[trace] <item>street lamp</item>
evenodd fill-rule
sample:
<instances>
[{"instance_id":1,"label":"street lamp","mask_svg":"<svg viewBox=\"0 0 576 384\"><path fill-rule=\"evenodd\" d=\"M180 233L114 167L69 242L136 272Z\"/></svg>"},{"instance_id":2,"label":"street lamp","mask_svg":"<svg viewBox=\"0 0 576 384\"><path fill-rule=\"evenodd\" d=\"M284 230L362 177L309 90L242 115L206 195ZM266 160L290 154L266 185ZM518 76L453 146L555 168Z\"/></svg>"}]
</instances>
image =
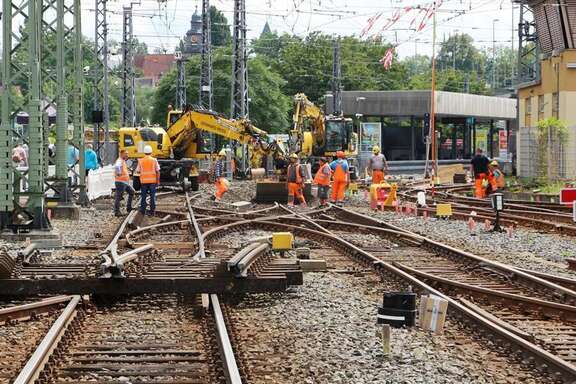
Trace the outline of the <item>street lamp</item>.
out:
<instances>
[{"instance_id":1,"label":"street lamp","mask_svg":"<svg viewBox=\"0 0 576 384\"><path fill-rule=\"evenodd\" d=\"M500 20L498 19L494 19L492 23L492 27L493 47L493 52L492 73L492 89L494 90L496 87L496 64L495 39L495 24Z\"/></svg>"}]
</instances>

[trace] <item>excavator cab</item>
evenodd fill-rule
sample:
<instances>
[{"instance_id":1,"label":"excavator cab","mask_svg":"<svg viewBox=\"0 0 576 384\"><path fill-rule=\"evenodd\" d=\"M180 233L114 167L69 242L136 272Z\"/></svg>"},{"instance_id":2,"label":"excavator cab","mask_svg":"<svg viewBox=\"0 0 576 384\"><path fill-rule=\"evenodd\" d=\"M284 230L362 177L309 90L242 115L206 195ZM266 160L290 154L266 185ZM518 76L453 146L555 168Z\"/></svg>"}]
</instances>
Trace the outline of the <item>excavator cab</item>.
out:
<instances>
[{"instance_id":1,"label":"excavator cab","mask_svg":"<svg viewBox=\"0 0 576 384\"><path fill-rule=\"evenodd\" d=\"M348 153L355 152L356 148L356 135L353 130L353 123L351 119L339 118L332 118L334 119L326 118L326 131L325 152L330 153L334 153L338 151L343 151Z\"/></svg>"}]
</instances>

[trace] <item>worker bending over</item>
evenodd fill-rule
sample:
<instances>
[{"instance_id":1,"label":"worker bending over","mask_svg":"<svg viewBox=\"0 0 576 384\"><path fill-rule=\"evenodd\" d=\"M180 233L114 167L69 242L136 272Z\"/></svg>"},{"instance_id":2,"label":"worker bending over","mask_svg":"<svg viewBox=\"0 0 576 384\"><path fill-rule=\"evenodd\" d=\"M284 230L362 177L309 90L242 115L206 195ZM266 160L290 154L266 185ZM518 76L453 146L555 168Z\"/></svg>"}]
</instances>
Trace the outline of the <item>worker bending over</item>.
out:
<instances>
[{"instance_id":1,"label":"worker bending over","mask_svg":"<svg viewBox=\"0 0 576 384\"><path fill-rule=\"evenodd\" d=\"M288 206L294 206L294 200L296 197L305 208L306 206L306 202L303 193L303 185L306 179L306 176L304 172L303 168L299 163L299 157L295 154L290 154L290 163L287 169L288 202Z\"/></svg>"},{"instance_id":2,"label":"worker bending over","mask_svg":"<svg viewBox=\"0 0 576 384\"><path fill-rule=\"evenodd\" d=\"M319 159L320 167L317 172L314 178L314 184L318 185L318 197L320 201L320 208L326 206L328 199L328 193L330 186L330 182L332 171L329 164L327 162L326 158L323 157Z\"/></svg>"},{"instance_id":3,"label":"worker bending over","mask_svg":"<svg viewBox=\"0 0 576 384\"><path fill-rule=\"evenodd\" d=\"M349 183L350 179L349 170L349 166L343 151L337 151L337 159L331 162L330 167L333 172L332 200L332 202L338 205L342 204L344 200L346 189Z\"/></svg>"},{"instance_id":4,"label":"worker bending over","mask_svg":"<svg viewBox=\"0 0 576 384\"><path fill-rule=\"evenodd\" d=\"M475 197L481 199L486 197L486 188L488 173L489 159L483 155L483 152L481 148L476 149L476 155L472 158L471 163L471 171L473 172L475 181Z\"/></svg>"},{"instance_id":5,"label":"worker bending over","mask_svg":"<svg viewBox=\"0 0 576 384\"><path fill-rule=\"evenodd\" d=\"M385 173L388 169L388 165L385 157L380 151L379 146L374 146L372 150L373 154L369 160L368 167L368 171L372 178L372 184L380 184L384 179Z\"/></svg>"},{"instance_id":6,"label":"worker bending over","mask_svg":"<svg viewBox=\"0 0 576 384\"><path fill-rule=\"evenodd\" d=\"M214 201L219 202L223 196L228 190L228 180L224 176L224 163L226 156L226 150L222 149L219 153L214 169L215 183L215 190Z\"/></svg>"},{"instance_id":7,"label":"worker bending over","mask_svg":"<svg viewBox=\"0 0 576 384\"><path fill-rule=\"evenodd\" d=\"M503 172L499 168L498 161L494 160L489 164L489 171L488 180L490 184L491 192L493 193L497 191L505 186L505 181Z\"/></svg>"},{"instance_id":8,"label":"worker bending over","mask_svg":"<svg viewBox=\"0 0 576 384\"><path fill-rule=\"evenodd\" d=\"M140 176L141 191L140 212L142 215L146 215L147 201L147 196L150 195L150 205L149 214L150 216L154 215L156 204L156 189L160 182L160 167L157 160L151 156L152 152L152 149L150 145L146 145L144 151L145 157L138 159L138 163L136 171Z\"/></svg>"},{"instance_id":9,"label":"worker bending over","mask_svg":"<svg viewBox=\"0 0 576 384\"><path fill-rule=\"evenodd\" d=\"M127 212L132 211L132 202L135 191L130 184L130 178L126 161L128 158L127 150L122 150L119 157L116 161L114 166L115 180L115 190L114 213L116 217L121 216L120 207L120 202L125 191L128 194L127 205Z\"/></svg>"}]
</instances>

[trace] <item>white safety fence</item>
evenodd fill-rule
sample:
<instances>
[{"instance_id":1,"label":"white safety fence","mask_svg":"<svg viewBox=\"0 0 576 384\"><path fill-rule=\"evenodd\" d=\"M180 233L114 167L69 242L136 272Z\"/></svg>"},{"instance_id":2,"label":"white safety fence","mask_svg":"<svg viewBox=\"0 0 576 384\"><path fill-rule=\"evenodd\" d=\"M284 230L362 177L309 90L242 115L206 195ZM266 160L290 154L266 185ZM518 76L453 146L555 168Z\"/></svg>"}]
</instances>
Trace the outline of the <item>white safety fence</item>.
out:
<instances>
[{"instance_id":1,"label":"white safety fence","mask_svg":"<svg viewBox=\"0 0 576 384\"><path fill-rule=\"evenodd\" d=\"M114 180L115 180L114 173L114 165L109 165L96 169L98 170L90 170L88 176L86 180L87 189L87 193L89 200L93 200L100 197L105 196L110 196L115 185Z\"/></svg>"}]
</instances>

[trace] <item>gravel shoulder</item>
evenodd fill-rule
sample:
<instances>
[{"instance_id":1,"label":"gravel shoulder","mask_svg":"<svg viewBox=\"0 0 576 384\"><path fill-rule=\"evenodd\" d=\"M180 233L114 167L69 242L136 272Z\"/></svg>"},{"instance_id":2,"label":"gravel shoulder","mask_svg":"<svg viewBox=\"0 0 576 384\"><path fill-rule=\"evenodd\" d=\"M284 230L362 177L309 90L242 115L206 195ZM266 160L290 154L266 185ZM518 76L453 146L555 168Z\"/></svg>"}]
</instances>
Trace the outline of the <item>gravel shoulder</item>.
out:
<instances>
[{"instance_id":1,"label":"gravel shoulder","mask_svg":"<svg viewBox=\"0 0 576 384\"><path fill-rule=\"evenodd\" d=\"M486 349L486 341L477 342L460 329L458 324L448 322L444 336L434 336L417 328L392 330L392 352L390 356L384 355L375 322L377 305L381 300L383 291L397 289L371 274L350 275L330 272L306 274L304 285L286 294L248 294L241 303L228 307L236 329L253 330L249 332L237 332L238 340L244 348L241 353L247 363L250 383L356 383L433 383L547 383L547 379L534 376L502 355Z\"/></svg>"}]
</instances>

